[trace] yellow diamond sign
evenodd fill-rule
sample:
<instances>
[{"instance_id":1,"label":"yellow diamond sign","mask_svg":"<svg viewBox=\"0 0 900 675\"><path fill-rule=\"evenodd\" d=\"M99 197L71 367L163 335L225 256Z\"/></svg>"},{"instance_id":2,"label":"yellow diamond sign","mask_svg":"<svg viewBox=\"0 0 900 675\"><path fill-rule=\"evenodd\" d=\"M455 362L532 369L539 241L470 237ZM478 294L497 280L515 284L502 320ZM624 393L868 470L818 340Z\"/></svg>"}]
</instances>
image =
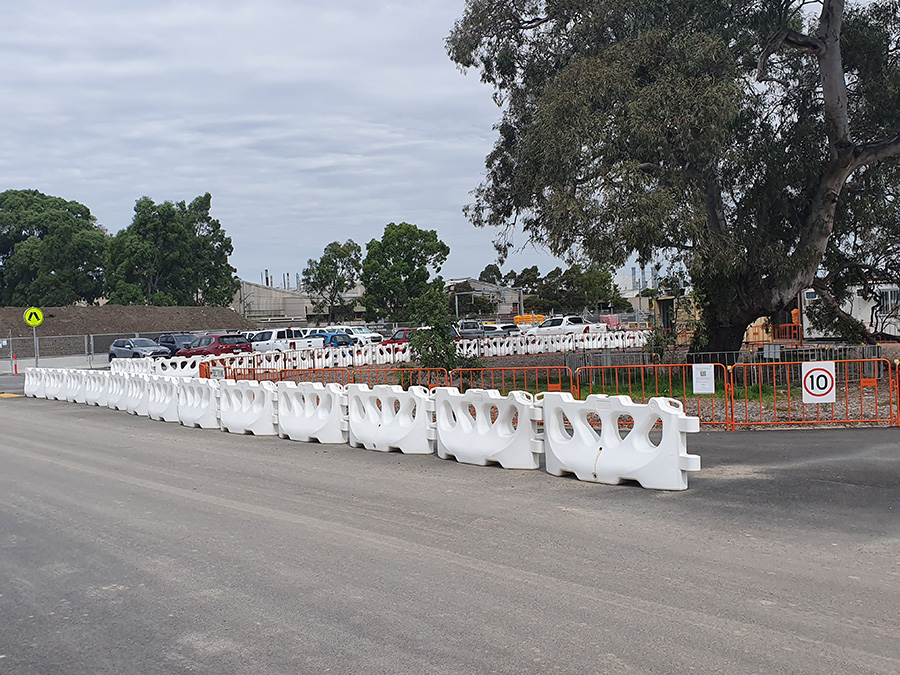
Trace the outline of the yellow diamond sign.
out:
<instances>
[{"instance_id":1,"label":"yellow diamond sign","mask_svg":"<svg viewBox=\"0 0 900 675\"><path fill-rule=\"evenodd\" d=\"M42 310L36 307L29 307L24 313L24 320L27 325L34 327L40 326L43 323L44 317Z\"/></svg>"}]
</instances>

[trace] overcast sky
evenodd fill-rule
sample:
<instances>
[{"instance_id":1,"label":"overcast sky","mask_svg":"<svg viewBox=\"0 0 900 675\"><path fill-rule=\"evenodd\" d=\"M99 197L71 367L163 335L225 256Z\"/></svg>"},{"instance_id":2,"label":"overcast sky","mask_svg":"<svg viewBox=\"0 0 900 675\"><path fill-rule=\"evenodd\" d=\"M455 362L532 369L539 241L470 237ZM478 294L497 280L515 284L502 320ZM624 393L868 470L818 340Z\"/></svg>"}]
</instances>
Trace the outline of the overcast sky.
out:
<instances>
[{"instance_id":1,"label":"overcast sky","mask_svg":"<svg viewBox=\"0 0 900 675\"><path fill-rule=\"evenodd\" d=\"M484 158L494 141L499 111L475 71L462 75L445 55L443 41L463 9L463 0L321 0L190 1L34 0L5 3L0 45L0 189L32 189L85 204L108 231L115 233L130 224L135 201L144 194L156 201L188 201L205 192L213 194L212 210L234 242L232 262L242 278L257 282L264 267L277 277L302 271L307 259L320 256L326 243L351 238L361 244L381 236L385 223L406 221L437 232L452 250L443 277L476 275L494 259L490 232L473 228L460 212L484 174ZM559 263L546 254L529 249L511 258L503 271L538 264L543 274Z\"/></svg>"}]
</instances>

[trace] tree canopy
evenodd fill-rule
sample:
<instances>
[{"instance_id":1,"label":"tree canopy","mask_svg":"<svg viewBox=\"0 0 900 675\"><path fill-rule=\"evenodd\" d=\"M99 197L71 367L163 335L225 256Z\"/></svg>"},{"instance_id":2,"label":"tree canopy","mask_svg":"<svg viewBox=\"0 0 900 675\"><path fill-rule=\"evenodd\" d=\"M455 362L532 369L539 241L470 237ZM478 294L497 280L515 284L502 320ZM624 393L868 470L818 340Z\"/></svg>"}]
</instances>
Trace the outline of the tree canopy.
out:
<instances>
[{"instance_id":1,"label":"tree canopy","mask_svg":"<svg viewBox=\"0 0 900 675\"><path fill-rule=\"evenodd\" d=\"M449 247L437 237L437 231L420 229L414 225L403 222L398 224L392 223L387 224L381 239L373 239L367 244L365 257L362 264L361 280L365 288L365 294L362 299L368 318L385 317L399 322L406 319L410 301L422 295L428 290L431 271L438 272L450 253Z\"/></svg>"},{"instance_id":2,"label":"tree canopy","mask_svg":"<svg viewBox=\"0 0 900 675\"><path fill-rule=\"evenodd\" d=\"M328 244L319 260L309 259L302 275L304 286L312 301L316 312L326 312L330 323L349 309L349 304L343 300L343 294L355 287L361 272L361 247L350 238L343 244L336 241Z\"/></svg>"},{"instance_id":3,"label":"tree canopy","mask_svg":"<svg viewBox=\"0 0 900 675\"><path fill-rule=\"evenodd\" d=\"M135 214L131 225L116 235L110 243L106 285L110 304L184 305L226 306L231 302L239 286L234 269L227 261L233 250L231 242L218 221L210 216L211 196L208 192L189 203L167 201L157 205L148 197L139 198L134 207Z\"/></svg>"},{"instance_id":4,"label":"tree canopy","mask_svg":"<svg viewBox=\"0 0 900 675\"><path fill-rule=\"evenodd\" d=\"M900 136L900 6L898 0L844 5L843 0L722 3L715 0L469 0L446 42L449 55L462 69L477 68L503 108L498 140L486 160L487 176L464 211L475 225L498 227L496 245L503 256L517 231L556 254L618 267L634 252L643 263L660 254L686 266L703 319L693 347L735 349L749 322L788 307L802 289L815 285L839 297L850 281L885 276L892 265L864 242L897 229Z\"/></svg>"},{"instance_id":5,"label":"tree canopy","mask_svg":"<svg viewBox=\"0 0 900 675\"><path fill-rule=\"evenodd\" d=\"M42 194L35 190L8 190L0 194L0 304L61 306L81 301L91 304L102 295L102 281L108 236L97 223L87 207L76 202Z\"/></svg>"}]
</instances>

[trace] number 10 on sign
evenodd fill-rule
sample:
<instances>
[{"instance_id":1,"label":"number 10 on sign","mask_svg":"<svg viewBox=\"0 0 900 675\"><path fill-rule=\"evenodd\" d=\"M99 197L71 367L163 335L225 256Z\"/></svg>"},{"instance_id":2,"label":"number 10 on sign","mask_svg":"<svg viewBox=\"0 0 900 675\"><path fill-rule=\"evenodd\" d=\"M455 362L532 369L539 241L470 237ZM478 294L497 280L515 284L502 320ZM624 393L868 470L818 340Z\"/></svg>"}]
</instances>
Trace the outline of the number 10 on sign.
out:
<instances>
[{"instance_id":1,"label":"number 10 on sign","mask_svg":"<svg viewBox=\"0 0 900 675\"><path fill-rule=\"evenodd\" d=\"M801 372L802 376L803 404L835 403L835 363L831 361L803 362Z\"/></svg>"}]
</instances>

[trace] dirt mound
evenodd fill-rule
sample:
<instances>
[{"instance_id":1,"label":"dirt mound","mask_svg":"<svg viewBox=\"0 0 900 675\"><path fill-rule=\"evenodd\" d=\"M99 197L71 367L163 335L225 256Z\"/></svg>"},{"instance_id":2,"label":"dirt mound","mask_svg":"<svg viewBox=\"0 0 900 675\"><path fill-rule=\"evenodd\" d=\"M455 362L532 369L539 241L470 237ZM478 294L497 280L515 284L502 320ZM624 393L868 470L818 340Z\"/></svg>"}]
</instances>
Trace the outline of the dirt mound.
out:
<instances>
[{"instance_id":1,"label":"dirt mound","mask_svg":"<svg viewBox=\"0 0 900 675\"><path fill-rule=\"evenodd\" d=\"M208 330L237 330L255 328L254 324L230 309L210 307L157 307L105 305L98 307L44 307L45 322L37 329L40 336L153 333L175 331L192 332ZM0 307L0 338L13 337L31 337L32 329L22 320L25 308Z\"/></svg>"}]
</instances>

